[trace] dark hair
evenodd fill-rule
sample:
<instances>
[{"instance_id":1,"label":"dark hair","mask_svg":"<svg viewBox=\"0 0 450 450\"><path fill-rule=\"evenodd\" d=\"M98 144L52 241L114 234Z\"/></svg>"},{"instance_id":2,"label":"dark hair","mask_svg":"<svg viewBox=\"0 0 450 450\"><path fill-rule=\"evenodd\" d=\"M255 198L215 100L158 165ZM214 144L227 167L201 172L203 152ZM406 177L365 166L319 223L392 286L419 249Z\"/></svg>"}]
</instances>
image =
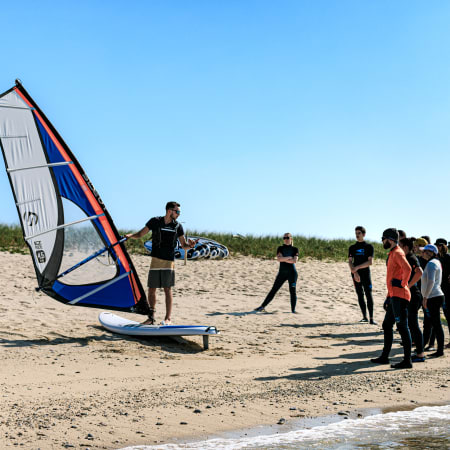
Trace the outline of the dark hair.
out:
<instances>
[{"instance_id":1,"label":"dark hair","mask_svg":"<svg viewBox=\"0 0 450 450\"><path fill-rule=\"evenodd\" d=\"M400 230L400 228L398 231L400 239L406 238L407 236L406 237L406 232L404 230Z\"/></svg>"},{"instance_id":2,"label":"dark hair","mask_svg":"<svg viewBox=\"0 0 450 450\"><path fill-rule=\"evenodd\" d=\"M439 255L442 257L446 254L448 253L448 249L447 245L441 243L438 249Z\"/></svg>"},{"instance_id":3,"label":"dark hair","mask_svg":"<svg viewBox=\"0 0 450 450\"><path fill-rule=\"evenodd\" d=\"M178 203L174 201L169 201L168 203L167 201L166 207L166 211L172 209L177 208L175 207L179 207L182 206Z\"/></svg>"},{"instance_id":4,"label":"dark hair","mask_svg":"<svg viewBox=\"0 0 450 450\"><path fill-rule=\"evenodd\" d=\"M429 245L431 242L431 240L429 236L425 235L420 237L422 237L422 238L426 240Z\"/></svg>"},{"instance_id":5,"label":"dark hair","mask_svg":"<svg viewBox=\"0 0 450 450\"><path fill-rule=\"evenodd\" d=\"M361 231L365 236L366 232L366 229L362 226L356 226L355 229L355 231Z\"/></svg>"},{"instance_id":6,"label":"dark hair","mask_svg":"<svg viewBox=\"0 0 450 450\"><path fill-rule=\"evenodd\" d=\"M414 240L410 238L402 238L404 239L400 239L399 244L400 242L401 246L405 246L409 248L410 252L413 248L414 244Z\"/></svg>"}]
</instances>

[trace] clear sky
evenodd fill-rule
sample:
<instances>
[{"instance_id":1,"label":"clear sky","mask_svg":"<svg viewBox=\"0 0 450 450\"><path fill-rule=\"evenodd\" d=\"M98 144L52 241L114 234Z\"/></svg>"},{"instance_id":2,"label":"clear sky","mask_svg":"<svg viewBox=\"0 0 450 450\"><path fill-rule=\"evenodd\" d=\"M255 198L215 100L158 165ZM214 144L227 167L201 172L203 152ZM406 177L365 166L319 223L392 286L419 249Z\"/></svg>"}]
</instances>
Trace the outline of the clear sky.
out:
<instances>
[{"instance_id":1,"label":"clear sky","mask_svg":"<svg viewBox=\"0 0 450 450\"><path fill-rule=\"evenodd\" d=\"M183 204L181 220L190 229L260 235L280 235L284 232L329 238L352 237L355 225L365 225L369 239L378 240L384 228L395 226L406 230L408 234L450 238L450 209L448 205L450 152L450 1L279 0L177 1L27 1L2 3L0 93L10 88L17 77L59 131L91 179L119 228L140 229L151 216L163 214L165 202L173 199ZM1 223L19 223L5 170L0 170Z\"/></svg>"}]
</instances>

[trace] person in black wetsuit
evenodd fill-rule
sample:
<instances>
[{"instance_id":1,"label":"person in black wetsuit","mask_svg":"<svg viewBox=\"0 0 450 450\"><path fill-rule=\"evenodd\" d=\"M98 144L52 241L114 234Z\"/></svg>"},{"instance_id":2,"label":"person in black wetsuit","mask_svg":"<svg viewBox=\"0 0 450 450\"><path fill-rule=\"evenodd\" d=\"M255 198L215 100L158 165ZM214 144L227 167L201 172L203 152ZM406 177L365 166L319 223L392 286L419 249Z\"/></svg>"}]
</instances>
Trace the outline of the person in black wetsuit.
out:
<instances>
[{"instance_id":1,"label":"person in black wetsuit","mask_svg":"<svg viewBox=\"0 0 450 450\"><path fill-rule=\"evenodd\" d=\"M416 347L416 354L412 356L412 362L424 362L425 360L423 340L423 336L418 321L418 312L422 305L423 299L418 283L423 273L421 266L417 257L412 251L415 242L412 239L404 238L399 241L399 245L404 252L407 260L411 268L411 275L408 284L408 288L410 289L411 297L408 308L408 325L414 342Z\"/></svg>"},{"instance_id":2,"label":"person in black wetsuit","mask_svg":"<svg viewBox=\"0 0 450 450\"><path fill-rule=\"evenodd\" d=\"M254 310L257 312L262 312L267 305L272 301L275 295L284 283L285 281L289 281L289 287L292 313L296 313L296 304L297 300L296 291L296 284L298 276L295 264L297 262L299 253L298 248L294 247L291 233L285 233L283 237L284 245L277 247L277 260L280 264L279 271L272 288L262 304Z\"/></svg>"},{"instance_id":3,"label":"person in black wetsuit","mask_svg":"<svg viewBox=\"0 0 450 450\"><path fill-rule=\"evenodd\" d=\"M376 323L373 318L373 307L372 286L370 270L370 264L371 266L374 252L374 247L370 244L366 243L364 239L366 232L365 228L361 226L357 226L355 229L355 233L357 241L356 243L349 247L348 257L348 261L352 277L363 317L360 321L361 323L365 323L369 322L367 318L367 309L368 309L370 321L370 323L375 325ZM364 298L364 292L367 300L367 308Z\"/></svg>"},{"instance_id":4,"label":"person in black wetsuit","mask_svg":"<svg viewBox=\"0 0 450 450\"><path fill-rule=\"evenodd\" d=\"M442 279L441 288L444 294L443 312L447 322L448 328L450 334L450 254L448 253L447 240L443 238L436 239L435 245L437 246L439 253L439 260L441 261L442 269ZM450 342L444 347L446 348L450 348Z\"/></svg>"}]
</instances>

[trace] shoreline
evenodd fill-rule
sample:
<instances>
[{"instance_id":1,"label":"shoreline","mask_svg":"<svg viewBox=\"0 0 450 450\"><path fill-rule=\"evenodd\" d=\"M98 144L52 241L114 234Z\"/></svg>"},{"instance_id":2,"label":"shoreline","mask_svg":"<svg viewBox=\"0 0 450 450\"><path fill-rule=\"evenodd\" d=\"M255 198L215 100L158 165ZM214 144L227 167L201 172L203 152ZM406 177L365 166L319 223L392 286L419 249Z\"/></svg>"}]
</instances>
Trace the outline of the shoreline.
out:
<instances>
[{"instance_id":1,"label":"shoreline","mask_svg":"<svg viewBox=\"0 0 450 450\"><path fill-rule=\"evenodd\" d=\"M359 408L346 412L349 414L336 414L303 418L287 421L283 424L265 425L228 431L213 435L197 436L192 438L174 439L168 441L160 444L161 445L171 444L176 445L188 445L214 439L219 439L223 440L248 438L288 433L292 431L311 429L320 426L325 426L330 424L342 422L348 419L361 419L380 414L385 414L394 412L411 411L421 407L437 407L450 405L450 402L446 402L430 403L426 402L420 403L413 403L388 407L376 407ZM131 449L134 447L128 447L118 450L126 450Z\"/></svg>"},{"instance_id":2,"label":"shoreline","mask_svg":"<svg viewBox=\"0 0 450 450\"><path fill-rule=\"evenodd\" d=\"M175 323L216 325L222 335L210 337L210 349L203 352L202 337L138 339L109 333L98 324L99 309L66 306L34 290L36 282L30 256L0 252L3 273L0 279L0 309L2 316L0 339L0 393L3 407L0 413L0 447L19 446L29 449L77 448L81 446L93 449L116 449L137 445L153 445L176 440L208 437L245 428L274 425L283 417L289 423L309 417L320 417L367 408L382 408L410 404L411 400L426 399L428 404L450 399L450 370L447 356L415 365L412 370L395 371L386 366L372 365L369 360L381 351L383 336L379 326L358 323L361 315L346 263L311 261L298 263L298 314L291 314L288 289L283 287L264 315L253 312L272 285L277 269L277 262L243 257L220 261L201 261L188 265L177 264L177 282L174 298ZM381 323L383 311L385 264L373 265L375 317ZM141 280L145 280L150 258L132 257ZM402 352L397 334L391 355L395 362ZM158 293L157 319L161 321L164 311L162 295ZM136 319L136 315L123 313L124 317Z\"/></svg>"}]
</instances>

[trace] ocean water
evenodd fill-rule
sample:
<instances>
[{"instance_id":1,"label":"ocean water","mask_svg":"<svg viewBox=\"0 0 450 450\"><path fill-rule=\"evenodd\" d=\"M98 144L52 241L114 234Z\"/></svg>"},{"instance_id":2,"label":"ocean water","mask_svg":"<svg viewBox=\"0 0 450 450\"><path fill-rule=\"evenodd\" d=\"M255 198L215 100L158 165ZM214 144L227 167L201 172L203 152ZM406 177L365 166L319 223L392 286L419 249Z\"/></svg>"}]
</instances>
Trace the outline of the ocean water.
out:
<instances>
[{"instance_id":1,"label":"ocean water","mask_svg":"<svg viewBox=\"0 0 450 450\"><path fill-rule=\"evenodd\" d=\"M162 450L185 449L266 449L270 450L281 449L340 449L389 449L393 448L422 449L450 449L450 405L444 406L432 406L420 407L410 411L401 411L370 415L360 419L350 419L313 427L308 429L304 428L284 433L270 434L256 434L250 437L226 438L220 438L182 443L174 443L152 446L140 446L128 447L123 450L143 450L158 449Z\"/></svg>"}]
</instances>

